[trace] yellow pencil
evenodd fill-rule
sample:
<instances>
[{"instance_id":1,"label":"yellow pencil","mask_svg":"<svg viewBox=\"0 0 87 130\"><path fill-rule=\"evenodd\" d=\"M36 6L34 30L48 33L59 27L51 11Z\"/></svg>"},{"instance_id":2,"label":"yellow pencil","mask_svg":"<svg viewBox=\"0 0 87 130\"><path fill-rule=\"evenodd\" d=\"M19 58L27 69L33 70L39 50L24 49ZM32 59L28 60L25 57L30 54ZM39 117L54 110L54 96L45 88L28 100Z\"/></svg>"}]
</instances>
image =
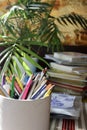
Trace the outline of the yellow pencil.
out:
<instances>
[{"instance_id":1,"label":"yellow pencil","mask_svg":"<svg viewBox=\"0 0 87 130\"><path fill-rule=\"evenodd\" d=\"M7 76L6 75L6 80L10 85L11 81L10 78Z\"/></svg>"},{"instance_id":2,"label":"yellow pencil","mask_svg":"<svg viewBox=\"0 0 87 130\"><path fill-rule=\"evenodd\" d=\"M23 85L18 77L16 75L16 80L20 88L23 90Z\"/></svg>"},{"instance_id":3,"label":"yellow pencil","mask_svg":"<svg viewBox=\"0 0 87 130\"><path fill-rule=\"evenodd\" d=\"M52 89L54 86L55 85L51 85L51 86L46 93L45 93L43 97L45 98L46 97L50 95L52 91Z\"/></svg>"}]
</instances>

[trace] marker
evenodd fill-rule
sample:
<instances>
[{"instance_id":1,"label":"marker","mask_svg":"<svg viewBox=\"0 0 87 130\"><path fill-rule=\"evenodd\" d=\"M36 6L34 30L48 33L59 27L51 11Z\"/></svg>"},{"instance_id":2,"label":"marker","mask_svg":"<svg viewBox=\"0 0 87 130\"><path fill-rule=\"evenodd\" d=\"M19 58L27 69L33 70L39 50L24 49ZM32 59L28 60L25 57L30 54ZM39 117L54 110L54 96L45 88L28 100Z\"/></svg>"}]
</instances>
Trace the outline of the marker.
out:
<instances>
[{"instance_id":1,"label":"marker","mask_svg":"<svg viewBox=\"0 0 87 130\"><path fill-rule=\"evenodd\" d=\"M10 97L13 98L14 96L14 88L15 76L13 76L12 79L11 88Z\"/></svg>"},{"instance_id":2,"label":"marker","mask_svg":"<svg viewBox=\"0 0 87 130\"><path fill-rule=\"evenodd\" d=\"M31 76L30 77L24 89L22 95L18 98L21 99L26 99L29 91L31 87L32 81L33 83L32 77L33 79L33 75Z\"/></svg>"}]
</instances>

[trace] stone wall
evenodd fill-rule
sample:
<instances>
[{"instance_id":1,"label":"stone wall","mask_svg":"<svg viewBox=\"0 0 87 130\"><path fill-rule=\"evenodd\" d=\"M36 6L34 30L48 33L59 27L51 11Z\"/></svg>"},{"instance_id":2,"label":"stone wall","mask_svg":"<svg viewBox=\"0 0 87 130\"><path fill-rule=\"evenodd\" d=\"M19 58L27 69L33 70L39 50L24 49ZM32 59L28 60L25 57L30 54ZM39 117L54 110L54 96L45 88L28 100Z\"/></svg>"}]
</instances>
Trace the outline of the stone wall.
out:
<instances>
[{"instance_id":1,"label":"stone wall","mask_svg":"<svg viewBox=\"0 0 87 130\"><path fill-rule=\"evenodd\" d=\"M68 14L72 12L79 14L86 18L87 18L87 0L41 0L42 2L46 2L50 3L54 5L54 7L51 13L51 15L56 16L54 17L59 17L59 16ZM65 40L64 44L74 45L76 44L75 41L76 36L75 34L75 30L79 30L80 31L82 30L81 26L75 27L77 26L68 25L70 26L63 26L57 23L60 30L60 32L61 30L65 38ZM9 9L9 7L13 6L11 5L17 2L17 0L0 0L0 15L1 15Z\"/></svg>"},{"instance_id":2,"label":"stone wall","mask_svg":"<svg viewBox=\"0 0 87 130\"><path fill-rule=\"evenodd\" d=\"M17 2L17 0L0 0L0 15L1 15L7 11L11 6Z\"/></svg>"},{"instance_id":3,"label":"stone wall","mask_svg":"<svg viewBox=\"0 0 87 130\"><path fill-rule=\"evenodd\" d=\"M87 18L87 0L55 0L54 5L54 7L51 13L51 15L56 17L56 18L60 16L68 14L73 12L83 16L83 17ZM87 41L85 38L84 40L86 41L82 41L81 39L81 42L79 41L76 42L76 38L77 39L75 31L77 30L79 31L83 31L82 27L81 27L79 24L77 28L77 26L72 26L70 23L68 26L64 26L57 23L59 28L62 32L65 38L65 40L63 44L76 45L80 43L80 45L83 44L87 45Z\"/></svg>"}]
</instances>

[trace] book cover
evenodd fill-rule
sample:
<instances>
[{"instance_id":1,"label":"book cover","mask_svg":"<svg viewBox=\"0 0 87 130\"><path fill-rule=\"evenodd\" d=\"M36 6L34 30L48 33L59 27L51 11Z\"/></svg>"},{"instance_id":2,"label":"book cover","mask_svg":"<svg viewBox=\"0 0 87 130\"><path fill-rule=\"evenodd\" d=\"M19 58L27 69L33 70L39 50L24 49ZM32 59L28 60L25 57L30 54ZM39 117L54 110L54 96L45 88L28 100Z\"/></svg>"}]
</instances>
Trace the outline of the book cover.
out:
<instances>
[{"instance_id":1,"label":"book cover","mask_svg":"<svg viewBox=\"0 0 87 130\"><path fill-rule=\"evenodd\" d=\"M59 73L55 71L55 72L51 70L47 70L49 71L47 73L49 77L53 77L61 79L65 79L73 81L78 81L87 82L86 78L87 80L87 76L86 75L82 76L84 75L75 75L64 73Z\"/></svg>"},{"instance_id":2,"label":"book cover","mask_svg":"<svg viewBox=\"0 0 87 130\"><path fill-rule=\"evenodd\" d=\"M62 60L64 59L60 58L61 59L54 57L54 55L50 54L45 54L45 58L44 56L45 59L53 61L59 64L67 65L71 65L82 66L87 66L87 61L82 62L84 61L82 61L76 62L78 61L74 62L76 61L70 61Z\"/></svg>"},{"instance_id":3,"label":"book cover","mask_svg":"<svg viewBox=\"0 0 87 130\"><path fill-rule=\"evenodd\" d=\"M87 83L85 82L73 80L63 79L53 77L49 77L48 81L51 82L62 83L68 85L66 84L73 86L80 87L78 88L83 88L87 86Z\"/></svg>"},{"instance_id":4,"label":"book cover","mask_svg":"<svg viewBox=\"0 0 87 130\"><path fill-rule=\"evenodd\" d=\"M58 86L58 87L63 88L74 90L80 92L86 91L87 90L87 86L84 86L83 88L79 86L69 85L71 84L66 84L58 82L52 81L48 81L51 83Z\"/></svg>"},{"instance_id":5,"label":"book cover","mask_svg":"<svg viewBox=\"0 0 87 130\"><path fill-rule=\"evenodd\" d=\"M87 72L87 67L75 66L71 66L59 64L55 62L50 62L50 67L54 69L63 71L68 72L80 73L84 73Z\"/></svg>"},{"instance_id":6,"label":"book cover","mask_svg":"<svg viewBox=\"0 0 87 130\"><path fill-rule=\"evenodd\" d=\"M54 57L60 59L64 61L75 62L87 62L87 54L76 52L67 52L63 51L65 52L54 52Z\"/></svg>"},{"instance_id":7,"label":"book cover","mask_svg":"<svg viewBox=\"0 0 87 130\"><path fill-rule=\"evenodd\" d=\"M80 92L78 91L65 88L60 87L57 85L56 84L53 90L53 92L60 93L64 93L72 95L84 96L84 92Z\"/></svg>"}]
</instances>

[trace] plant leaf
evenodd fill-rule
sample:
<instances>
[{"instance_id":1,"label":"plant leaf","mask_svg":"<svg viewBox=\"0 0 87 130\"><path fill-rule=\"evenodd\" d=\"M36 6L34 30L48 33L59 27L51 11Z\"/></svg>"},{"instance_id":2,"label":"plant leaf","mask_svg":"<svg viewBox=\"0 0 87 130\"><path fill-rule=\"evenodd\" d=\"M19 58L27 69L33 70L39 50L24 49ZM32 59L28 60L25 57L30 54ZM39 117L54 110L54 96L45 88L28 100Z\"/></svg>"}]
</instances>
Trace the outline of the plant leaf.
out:
<instances>
[{"instance_id":1,"label":"plant leaf","mask_svg":"<svg viewBox=\"0 0 87 130\"><path fill-rule=\"evenodd\" d=\"M2 74L7 72L8 68L11 58L12 55L10 54L8 58L7 56L7 58L2 69L0 73L0 83L1 81Z\"/></svg>"},{"instance_id":2,"label":"plant leaf","mask_svg":"<svg viewBox=\"0 0 87 130\"><path fill-rule=\"evenodd\" d=\"M23 66L19 60L16 56L12 56L12 58L16 63L20 69L20 70L22 74L26 72L25 71L23 67Z\"/></svg>"},{"instance_id":3,"label":"plant leaf","mask_svg":"<svg viewBox=\"0 0 87 130\"><path fill-rule=\"evenodd\" d=\"M11 50L7 52L6 52L2 58L0 60L0 65L8 56L9 58L10 53L11 55Z\"/></svg>"},{"instance_id":4,"label":"plant leaf","mask_svg":"<svg viewBox=\"0 0 87 130\"><path fill-rule=\"evenodd\" d=\"M17 44L17 47L21 50L22 50L33 57L35 57L40 60L44 62L48 67L50 65L42 58L32 51L31 50L21 46Z\"/></svg>"}]
</instances>

